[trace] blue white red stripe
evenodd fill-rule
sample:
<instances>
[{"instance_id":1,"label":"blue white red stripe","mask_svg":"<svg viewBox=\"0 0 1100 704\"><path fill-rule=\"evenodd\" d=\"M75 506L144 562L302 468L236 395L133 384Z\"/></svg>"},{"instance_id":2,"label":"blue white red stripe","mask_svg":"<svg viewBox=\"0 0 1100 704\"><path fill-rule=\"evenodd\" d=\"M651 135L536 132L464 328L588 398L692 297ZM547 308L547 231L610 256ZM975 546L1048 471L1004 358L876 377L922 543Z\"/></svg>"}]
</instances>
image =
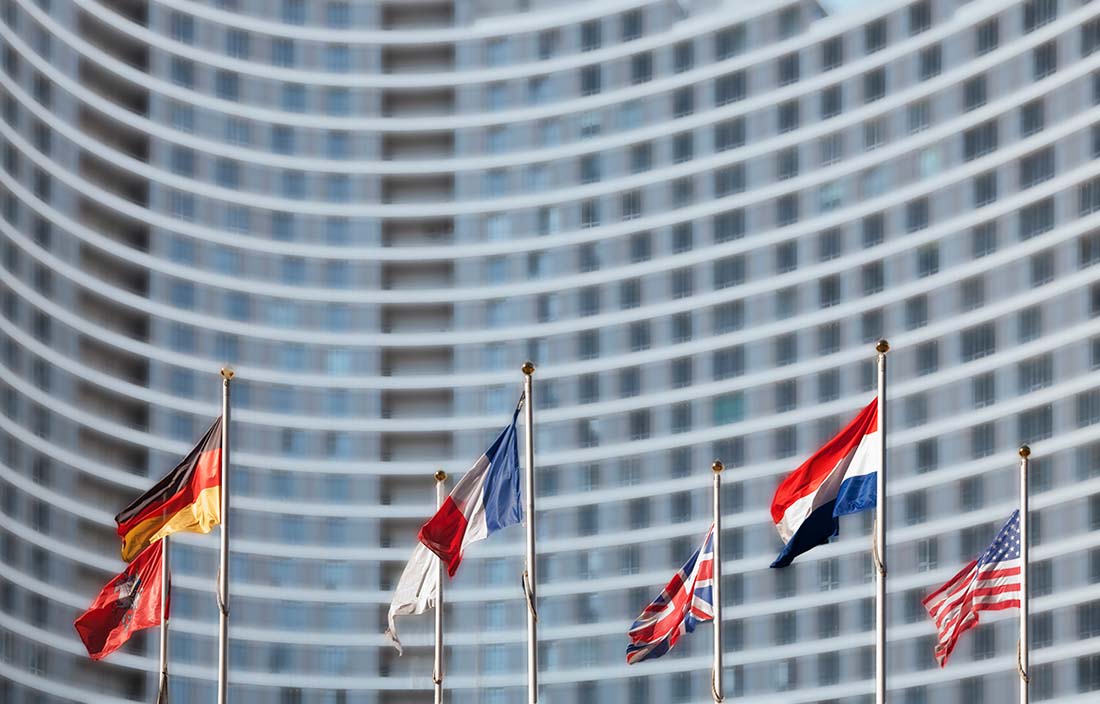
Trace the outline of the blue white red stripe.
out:
<instances>
[{"instance_id":1,"label":"blue white red stripe","mask_svg":"<svg viewBox=\"0 0 1100 704\"><path fill-rule=\"evenodd\" d=\"M521 475L519 467L516 424L523 400L521 399L510 424L500 434L488 449L465 474L433 517L422 526L417 539L445 563L451 578L456 573L466 547L472 543L484 539L501 528L520 523L523 519L521 496Z\"/></svg>"},{"instance_id":2,"label":"blue white red stripe","mask_svg":"<svg viewBox=\"0 0 1100 704\"><path fill-rule=\"evenodd\" d=\"M697 623L714 620L713 594L714 574L714 526L712 525L705 537L703 544L676 574L656 599L647 606L631 627L628 634L631 640L626 652L627 663L631 664L660 657L669 651L683 634L693 632Z\"/></svg>"},{"instance_id":3,"label":"blue white red stripe","mask_svg":"<svg viewBox=\"0 0 1100 704\"><path fill-rule=\"evenodd\" d=\"M771 513L777 529L785 546L771 567L785 567L797 556L827 541L838 532L838 517L876 507L877 478L880 467L878 413L875 398L844 428L780 483L773 498Z\"/></svg>"},{"instance_id":4,"label":"blue white red stripe","mask_svg":"<svg viewBox=\"0 0 1100 704\"><path fill-rule=\"evenodd\" d=\"M960 636L979 623L978 612L988 610L1000 610L1020 607L1022 563L1019 511L1017 509L1003 527L989 548L977 559L972 561L941 587L923 600L923 604L936 625L939 637L934 654L941 667L945 665Z\"/></svg>"}]
</instances>

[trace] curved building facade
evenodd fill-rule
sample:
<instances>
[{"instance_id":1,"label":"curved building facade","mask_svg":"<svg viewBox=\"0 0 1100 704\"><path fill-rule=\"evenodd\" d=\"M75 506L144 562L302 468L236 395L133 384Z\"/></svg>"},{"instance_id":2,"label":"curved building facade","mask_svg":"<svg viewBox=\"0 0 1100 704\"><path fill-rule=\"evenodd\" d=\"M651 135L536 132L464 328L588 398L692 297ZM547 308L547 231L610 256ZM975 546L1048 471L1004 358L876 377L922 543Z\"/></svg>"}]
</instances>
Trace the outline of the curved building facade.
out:
<instances>
[{"instance_id":1,"label":"curved building facade","mask_svg":"<svg viewBox=\"0 0 1100 704\"><path fill-rule=\"evenodd\" d=\"M520 363L532 358L536 371L542 702L588 704L709 701L709 637L686 637L667 658L627 668L626 627L692 551L709 524L709 462L725 461L725 656L729 699L765 704L869 702L873 691L870 514L844 519L839 538L780 571L767 569L780 546L767 510L776 482L870 399L874 339L890 338L890 700L900 704L1006 702L1015 692L1015 620L1004 614L966 636L948 669L937 669L920 599L985 547L1016 504L1016 446L1033 444L1032 699L1095 702L1100 690L1100 175L1100 4L1070 0L884 0L834 13L814 2L459 0L3 0L0 4L0 265L0 701L18 703L150 701L156 689L157 638L141 638L102 664L88 661L70 623L120 565L112 515L173 465L219 411L220 365L234 364L231 699L252 704L413 704L430 701L431 617L405 618L400 659L382 636L390 594L434 499L433 471L462 472L506 421L521 388ZM523 700L525 617L519 582L523 532L513 528L472 549L448 593L447 687L453 704L509 704ZM212 702L216 674L215 535L173 541L172 702Z\"/></svg>"}]
</instances>

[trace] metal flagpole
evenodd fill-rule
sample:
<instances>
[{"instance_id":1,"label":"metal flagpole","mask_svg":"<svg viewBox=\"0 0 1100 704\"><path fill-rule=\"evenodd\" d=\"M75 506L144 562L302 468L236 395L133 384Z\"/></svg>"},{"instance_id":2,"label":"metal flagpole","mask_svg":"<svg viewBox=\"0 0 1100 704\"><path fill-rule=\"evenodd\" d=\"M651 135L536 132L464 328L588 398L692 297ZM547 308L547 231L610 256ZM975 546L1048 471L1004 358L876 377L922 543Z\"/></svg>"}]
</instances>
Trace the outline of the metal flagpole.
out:
<instances>
[{"instance_id":1,"label":"metal flagpole","mask_svg":"<svg viewBox=\"0 0 1100 704\"><path fill-rule=\"evenodd\" d=\"M218 597L220 616L219 628L218 679L218 704L228 704L228 663L229 571L229 487L228 475L230 465L229 456L230 401L230 383L235 374L233 370L227 367L220 370L223 381L222 414L222 439L220 477L220 515L221 529Z\"/></svg>"},{"instance_id":2,"label":"metal flagpole","mask_svg":"<svg viewBox=\"0 0 1100 704\"><path fill-rule=\"evenodd\" d=\"M1019 529L1021 566L1018 656L1018 672L1020 677L1019 700L1021 704L1029 704L1029 642L1028 637L1029 615L1028 590L1029 553L1028 538L1028 481L1029 459L1031 451L1028 445L1023 445L1019 448L1020 464L1020 517Z\"/></svg>"},{"instance_id":3,"label":"metal flagpole","mask_svg":"<svg viewBox=\"0 0 1100 704\"><path fill-rule=\"evenodd\" d=\"M876 641L875 664L876 685L875 696L876 704L886 704L886 566L885 559L887 515L886 466L886 432L887 424L886 401L886 355L889 350L889 344L884 338L876 343L878 382L877 409L877 425L879 433L879 471L876 479L877 487L874 543L873 548L873 557L876 581Z\"/></svg>"},{"instance_id":4,"label":"metal flagpole","mask_svg":"<svg viewBox=\"0 0 1100 704\"><path fill-rule=\"evenodd\" d=\"M169 537L161 538L161 555L162 559L161 572L161 595L160 612L161 618L160 641L160 673L157 704L168 704L168 645L169 617L168 612L170 583L169 576Z\"/></svg>"},{"instance_id":5,"label":"metal flagpole","mask_svg":"<svg viewBox=\"0 0 1100 704\"><path fill-rule=\"evenodd\" d=\"M528 704L538 704L538 651L537 646L536 569L535 547L534 450L532 376L535 370L534 364L528 360L522 367L524 378L524 396L526 455L525 497L526 529L526 569L524 575L524 587L527 603L528 641L527 645L528 675Z\"/></svg>"},{"instance_id":6,"label":"metal flagpole","mask_svg":"<svg viewBox=\"0 0 1100 704\"><path fill-rule=\"evenodd\" d=\"M444 585L442 560L439 558L439 569L437 573L435 620L435 646L433 675L434 693L434 704L443 704L443 664L444 660L443 631L443 591ZM447 476L446 472L440 470L435 473L437 501L437 509L441 507L446 499L445 484Z\"/></svg>"},{"instance_id":7,"label":"metal flagpole","mask_svg":"<svg viewBox=\"0 0 1100 704\"><path fill-rule=\"evenodd\" d=\"M721 474L724 468L721 461L715 460L712 465L713 479L713 504L714 526L713 559L713 575L712 588L714 617L713 642L712 696L715 703L724 702L722 628L721 573Z\"/></svg>"}]
</instances>

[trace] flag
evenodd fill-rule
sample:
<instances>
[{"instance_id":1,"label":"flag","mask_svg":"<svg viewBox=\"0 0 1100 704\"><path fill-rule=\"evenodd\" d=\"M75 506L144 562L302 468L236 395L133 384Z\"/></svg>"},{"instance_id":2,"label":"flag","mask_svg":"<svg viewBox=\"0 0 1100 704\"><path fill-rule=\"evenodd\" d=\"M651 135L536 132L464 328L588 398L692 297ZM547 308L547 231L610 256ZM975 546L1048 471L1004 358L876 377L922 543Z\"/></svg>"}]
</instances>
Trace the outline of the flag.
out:
<instances>
[{"instance_id":1,"label":"flag","mask_svg":"<svg viewBox=\"0 0 1100 704\"><path fill-rule=\"evenodd\" d=\"M124 645L134 632L159 625L161 621L160 607L161 603L163 561L161 546L153 545L146 548L136 556L123 572L106 585L86 612L75 620L74 626L92 659L100 660Z\"/></svg>"},{"instance_id":2,"label":"flag","mask_svg":"<svg viewBox=\"0 0 1100 704\"><path fill-rule=\"evenodd\" d=\"M397 615L421 614L436 606L438 597L437 590L440 560L421 543L417 543L410 559L403 572L396 588L388 613L388 627L385 634L392 642L399 654L403 654L403 648L398 638L395 620Z\"/></svg>"},{"instance_id":3,"label":"flag","mask_svg":"<svg viewBox=\"0 0 1100 704\"><path fill-rule=\"evenodd\" d=\"M785 547L770 567L776 568L788 566L795 557L827 541L838 532L838 517L876 507L877 477L880 465L877 398L869 404L843 429L779 484L772 501L771 515Z\"/></svg>"},{"instance_id":4,"label":"flag","mask_svg":"<svg viewBox=\"0 0 1100 704\"><path fill-rule=\"evenodd\" d=\"M166 536L179 532L209 533L220 521L220 500L222 421L219 417L195 447L175 468L148 491L122 510L115 518L118 525L117 532L122 541L122 559L130 561L147 546Z\"/></svg>"},{"instance_id":5,"label":"flag","mask_svg":"<svg viewBox=\"0 0 1100 704\"><path fill-rule=\"evenodd\" d=\"M701 546L674 576L657 598L647 606L632 625L628 633L632 643L626 649L626 661L630 664L660 657L670 650L684 633L692 633L697 623L714 620L713 586L714 570L714 524L708 531Z\"/></svg>"},{"instance_id":6,"label":"flag","mask_svg":"<svg viewBox=\"0 0 1100 704\"><path fill-rule=\"evenodd\" d=\"M1020 608L1022 561L1019 510L1016 510L988 548L978 559L972 561L940 588L924 599L923 603L938 630L939 637L934 653L941 667L945 665L959 638L966 631L978 625L980 611Z\"/></svg>"},{"instance_id":7,"label":"flag","mask_svg":"<svg viewBox=\"0 0 1100 704\"><path fill-rule=\"evenodd\" d=\"M464 475L433 517L422 526L418 536L419 541L446 563L449 575L453 578L461 561L464 549L470 544L484 539L501 528L520 523L523 519L516 427L518 415L523 403L522 397L510 424L499 435L489 448Z\"/></svg>"}]
</instances>

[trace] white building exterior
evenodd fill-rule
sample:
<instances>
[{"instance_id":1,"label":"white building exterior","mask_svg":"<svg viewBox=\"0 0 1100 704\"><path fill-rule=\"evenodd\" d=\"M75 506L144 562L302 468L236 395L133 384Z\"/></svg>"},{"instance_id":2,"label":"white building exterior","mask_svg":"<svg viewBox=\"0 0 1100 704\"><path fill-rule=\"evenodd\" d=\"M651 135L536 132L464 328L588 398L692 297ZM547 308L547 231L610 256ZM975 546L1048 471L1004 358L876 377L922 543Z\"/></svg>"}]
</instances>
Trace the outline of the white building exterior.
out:
<instances>
[{"instance_id":1,"label":"white building exterior","mask_svg":"<svg viewBox=\"0 0 1100 704\"><path fill-rule=\"evenodd\" d=\"M102 663L88 661L70 623L121 565L112 515L175 463L219 412L220 365L234 364L232 701L253 704L416 704L430 701L431 616L403 619L404 658L382 636L391 591L434 500L433 471L462 472L506 422L522 387L521 362L535 361L543 703L709 702L710 636L697 632L661 661L626 667L627 626L693 550L709 524L710 461L726 462L724 566L728 700L762 704L869 703L873 686L869 514L843 519L840 538L777 572L767 567L781 548L767 509L776 483L872 397L873 340L890 339L890 703L1006 703L1015 693L1015 620L990 614L941 672L932 659L933 630L918 601L984 548L1016 505L1016 446L1033 445L1033 701L1096 702L1100 695L1100 166L1100 3L1075 0L881 0L829 15L813 1L483 0L3 0L0 4L0 402L0 701L16 704L151 701L156 692L157 639L148 636ZM521 702L525 680L522 530L514 527L471 549L447 595L449 703ZM215 535L174 541L173 704L212 701L216 676Z\"/></svg>"}]
</instances>

